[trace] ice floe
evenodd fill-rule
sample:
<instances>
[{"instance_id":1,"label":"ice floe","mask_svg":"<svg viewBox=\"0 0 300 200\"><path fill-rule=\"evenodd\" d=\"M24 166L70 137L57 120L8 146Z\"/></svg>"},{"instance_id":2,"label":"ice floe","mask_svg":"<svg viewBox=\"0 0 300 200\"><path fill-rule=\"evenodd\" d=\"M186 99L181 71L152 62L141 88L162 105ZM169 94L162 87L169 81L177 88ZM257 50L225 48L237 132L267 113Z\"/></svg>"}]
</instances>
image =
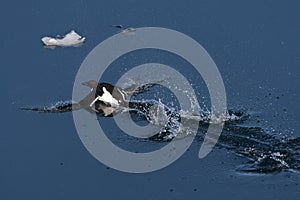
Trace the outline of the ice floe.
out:
<instances>
[{"instance_id":1,"label":"ice floe","mask_svg":"<svg viewBox=\"0 0 300 200\"><path fill-rule=\"evenodd\" d=\"M49 37L47 36L42 38L41 40L43 43L45 47L62 47L75 46L79 46L83 44L85 40L85 37L83 37L78 34L73 30L71 32L62 37L61 36L53 37Z\"/></svg>"}]
</instances>

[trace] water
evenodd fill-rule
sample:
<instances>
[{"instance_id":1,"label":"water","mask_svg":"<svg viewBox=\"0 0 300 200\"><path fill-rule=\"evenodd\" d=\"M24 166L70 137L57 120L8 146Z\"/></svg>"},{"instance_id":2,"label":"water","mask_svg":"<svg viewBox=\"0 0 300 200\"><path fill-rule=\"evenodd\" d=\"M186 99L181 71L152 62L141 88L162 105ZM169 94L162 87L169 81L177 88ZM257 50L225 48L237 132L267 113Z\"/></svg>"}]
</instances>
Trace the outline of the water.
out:
<instances>
[{"instance_id":1,"label":"water","mask_svg":"<svg viewBox=\"0 0 300 200\"><path fill-rule=\"evenodd\" d=\"M152 199L208 199L241 199L296 199L299 195L299 128L299 52L298 2L284 2L262 1L243 3L233 1L171 2L152 1L146 2L124 1L103 3L96 1L88 3L84 1L66 2L52 2L54 6L36 1L26 1L18 4L6 3L1 12L2 64L1 71L3 75L1 87L5 92L2 99L2 130L0 136L1 159L0 176L0 196L4 199L34 198L53 199L111 198ZM119 31L109 26L118 23L135 27L154 26L171 28L187 34L204 46L216 63L223 77L228 99L228 107L235 112L241 111L249 118L245 120L227 124L216 148L204 159L199 160L197 156L202 140L200 133L187 152L178 160L167 168L147 174L127 174L108 168L96 160L86 151L75 130L71 113L43 113L25 112L17 108L31 106L42 107L71 99L74 78L81 63L86 56L97 44ZM136 52L118 60L107 70L103 80L112 83L116 82L119 75L132 66L152 61L159 61L180 70L193 82L198 97L209 108L210 103L202 80L194 76L194 72L186 62L170 54L150 52ZM39 39L46 35L54 35L67 33L73 28L81 35L87 37L86 45L76 48L43 49ZM164 144L153 141L131 139L112 128L109 133L116 143L122 147L132 150L146 151ZM167 106L172 107L166 97L156 96ZM198 133L204 132L206 125L202 124ZM111 118L102 118L103 123L110 122ZM146 92L141 98L149 96Z\"/></svg>"},{"instance_id":2,"label":"water","mask_svg":"<svg viewBox=\"0 0 300 200\"><path fill-rule=\"evenodd\" d=\"M207 131L208 124L215 124L226 123L222 134L217 144L219 148L224 148L248 159L249 163L238 166L237 171L248 173L268 173L281 172L282 170L297 171L300 169L300 157L299 153L300 137L294 137L288 134L282 135L276 133L270 133L259 126L244 126L244 122L249 122L253 116L240 110L230 110L222 115L218 116L213 115L210 111L199 108L198 115L194 113L174 109L174 100L170 99L171 94L168 94L164 97L169 99L173 107L171 108L162 103L161 98L159 101L151 100L145 100L137 98L140 94L158 89L159 91L163 90L162 86L154 85L145 90L140 90L130 99L128 104L129 108L121 106L115 108L101 103L96 104L94 110L85 107L81 108L99 116L98 119L101 125L108 128L107 131L113 127L118 127L113 118L102 123L103 117L109 117L121 115L129 112L130 116L123 116L123 120L128 121L133 118L135 122L139 124L147 122L153 125L161 128L151 137L146 134L146 138L151 141L164 142L169 142L173 139L181 139L193 134L191 128L200 123L200 130L195 134L199 137L197 142L201 143ZM32 107L20 108L23 110L35 111L45 113L50 113L69 112L73 109L75 113L79 108L75 102L69 101L62 102L60 101L49 107ZM142 133L138 133L137 137L130 137L126 136L121 139L123 144L119 143L118 146L122 145L126 146L128 140L132 140L136 142L145 142L145 138L141 140L137 138L142 137ZM145 151L145 147L141 147L130 150L137 152ZM109 136L111 141L115 140L116 134ZM153 98L157 92L152 95L148 94L148 98ZM153 147L162 146L156 143L152 143ZM86 105L90 105L94 98L92 98ZM123 135L127 135L125 131L119 130ZM182 124L183 119L187 121L187 124ZM190 99L191 102L195 99Z\"/></svg>"}]
</instances>

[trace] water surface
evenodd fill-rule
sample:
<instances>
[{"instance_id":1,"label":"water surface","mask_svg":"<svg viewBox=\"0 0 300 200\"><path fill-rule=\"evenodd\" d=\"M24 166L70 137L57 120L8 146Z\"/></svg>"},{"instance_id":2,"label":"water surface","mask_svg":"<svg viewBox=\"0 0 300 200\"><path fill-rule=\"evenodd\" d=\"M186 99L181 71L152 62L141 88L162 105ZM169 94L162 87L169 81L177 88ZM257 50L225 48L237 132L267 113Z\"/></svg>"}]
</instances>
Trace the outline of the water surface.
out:
<instances>
[{"instance_id":1,"label":"water surface","mask_svg":"<svg viewBox=\"0 0 300 200\"><path fill-rule=\"evenodd\" d=\"M299 48L298 1L281 2L265 1L238 2L234 1L179 1L171 2L151 1L147 2L135 1L122 1L106 2L92 1L42 2L33 0L24 2L6 2L1 8L1 60L2 88L5 92L2 96L2 130L0 136L0 195L2 199L19 199L24 197L34 199L83 199L116 198L145 199L218 199L222 198L241 199L298 199L300 179L298 171L286 169L272 170L261 173L253 173L251 160L253 156L269 150L276 157L291 149L299 153L299 88ZM185 33L204 46L216 63L223 77L228 97L228 107L236 111L244 111L251 118L224 131L218 147L204 159L199 160L197 156L201 140L201 135L180 159L170 166L159 171L146 174L127 174L108 168L93 158L83 146L76 132L71 113L47 114L20 111L18 107L29 106L47 106L57 102L71 99L74 79L80 65L89 52L99 43L118 31L109 25L118 23L136 27L145 27L150 26L170 28ZM114 83L122 70L143 62L160 61L183 71L195 84L194 88L198 91L199 98L204 98L203 102L209 104L202 80L195 76L186 62L172 56L153 52L137 52L118 61L109 68L103 80ZM79 34L87 37L86 44L78 48L43 49L40 40L42 36L68 33L71 29L75 29ZM132 140L119 140L122 145L130 147L136 142ZM243 143L243 134L252 134L253 141L246 137L246 141L251 143ZM258 141L265 141L267 145L260 143L255 152L251 148ZM153 147L154 142L142 142L143 146ZM299 160L299 155L293 153L292 158ZM285 143L278 144L283 138L288 138ZM250 173L243 171L238 169L249 169ZM267 164L275 161L266 159Z\"/></svg>"}]
</instances>

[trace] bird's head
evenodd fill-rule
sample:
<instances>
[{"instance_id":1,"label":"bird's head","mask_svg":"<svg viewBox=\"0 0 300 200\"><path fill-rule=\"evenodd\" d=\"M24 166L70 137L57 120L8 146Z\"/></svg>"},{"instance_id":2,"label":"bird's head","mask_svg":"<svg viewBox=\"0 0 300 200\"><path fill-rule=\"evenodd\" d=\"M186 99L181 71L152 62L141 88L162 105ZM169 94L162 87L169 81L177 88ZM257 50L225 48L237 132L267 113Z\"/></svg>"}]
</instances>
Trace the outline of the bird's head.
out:
<instances>
[{"instance_id":1,"label":"bird's head","mask_svg":"<svg viewBox=\"0 0 300 200\"><path fill-rule=\"evenodd\" d=\"M81 84L87 86L91 88L96 88L98 84L98 82L94 80L90 80L86 82L82 82Z\"/></svg>"}]
</instances>

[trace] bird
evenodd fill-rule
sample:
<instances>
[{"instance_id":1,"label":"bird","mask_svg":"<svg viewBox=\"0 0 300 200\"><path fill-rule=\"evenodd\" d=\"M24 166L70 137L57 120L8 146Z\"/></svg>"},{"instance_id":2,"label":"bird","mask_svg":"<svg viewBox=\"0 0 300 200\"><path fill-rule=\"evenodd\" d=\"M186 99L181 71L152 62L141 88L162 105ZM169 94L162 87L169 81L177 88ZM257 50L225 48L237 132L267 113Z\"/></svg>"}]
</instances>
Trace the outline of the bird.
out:
<instances>
[{"instance_id":1,"label":"bird","mask_svg":"<svg viewBox=\"0 0 300 200\"><path fill-rule=\"evenodd\" d=\"M90 80L86 82L82 82L81 84L87 86L91 88L91 92L89 96L94 96L94 97L93 101L88 105L91 107L98 101L102 102L108 106L115 107L122 105L122 106L126 106L128 102L126 100L127 95L125 91L121 88L117 86L114 86L108 83L103 82L99 83L94 80Z\"/></svg>"},{"instance_id":2,"label":"bird","mask_svg":"<svg viewBox=\"0 0 300 200\"><path fill-rule=\"evenodd\" d=\"M117 25L112 25L112 27L119 28L119 29L123 29L124 28L123 25L119 24Z\"/></svg>"},{"instance_id":3,"label":"bird","mask_svg":"<svg viewBox=\"0 0 300 200\"><path fill-rule=\"evenodd\" d=\"M136 28L130 27L124 27L123 25L119 24L117 25L113 25L111 26L119 29L120 29L122 33L132 33L136 31Z\"/></svg>"}]
</instances>

